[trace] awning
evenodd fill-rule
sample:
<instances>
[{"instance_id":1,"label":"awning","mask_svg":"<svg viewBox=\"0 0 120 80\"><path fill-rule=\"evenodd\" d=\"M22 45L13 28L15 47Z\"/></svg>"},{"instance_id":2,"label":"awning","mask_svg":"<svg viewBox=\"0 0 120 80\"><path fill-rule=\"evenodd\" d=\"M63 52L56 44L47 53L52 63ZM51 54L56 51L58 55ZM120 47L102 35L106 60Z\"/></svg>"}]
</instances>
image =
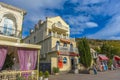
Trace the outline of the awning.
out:
<instances>
[{"instance_id":1,"label":"awning","mask_svg":"<svg viewBox=\"0 0 120 80\"><path fill-rule=\"evenodd\" d=\"M66 43L70 44L70 40L68 39L60 39L60 41Z\"/></svg>"},{"instance_id":2,"label":"awning","mask_svg":"<svg viewBox=\"0 0 120 80\"><path fill-rule=\"evenodd\" d=\"M79 54L72 52L70 52L69 56L79 56Z\"/></svg>"},{"instance_id":3,"label":"awning","mask_svg":"<svg viewBox=\"0 0 120 80\"><path fill-rule=\"evenodd\" d=\"M120 60L120 57L118 56L114 56L115 61L116 60Z\"/></svg>"},{"instance_id":4,"label":"awning","mask_svg":"<svg viewBox=\"0 0 120 80\"><path fill-rule=\"evenodd\" d=\"M104 55L100 55L98 56L100 60L109 60L108 57L107 57Z\"/></svg>"},{"instance_id":5,"label":"awning","mask_svg":"<svg viewBox=\"0 0 120 80\"><path fill-rule=\"evenodd\" d=\"M59 52L61 51L57 52L58 54L58 55L71 56L79 56L79 54L72 52L61 52L63 51Z\"/></svg>"},{"instance_id":6,"label":"awning","mask_svg":"<svg viewBox=\"0 0 120 80\"><path fill-rule=\"evenodd\" d=\"M7 46L19 47L28 48L36 49L40 49L42 47L40 45L36 45L23 43L17 43L13 42L5 41L0 40L0 45Z\"/></svg>"}]
</instances>

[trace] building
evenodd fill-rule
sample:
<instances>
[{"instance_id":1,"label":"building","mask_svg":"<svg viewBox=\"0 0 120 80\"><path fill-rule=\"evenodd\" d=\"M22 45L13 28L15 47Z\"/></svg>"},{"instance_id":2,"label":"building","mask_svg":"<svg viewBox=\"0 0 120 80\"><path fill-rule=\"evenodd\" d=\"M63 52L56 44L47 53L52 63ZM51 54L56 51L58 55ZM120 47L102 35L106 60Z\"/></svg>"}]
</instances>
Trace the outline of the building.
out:
<instances>
[{"instance_id":1,"label":"building","mask_svg":"<svg viewBox=\"0 0 120 80\"><path fill-rule=\"evenodd\" d=\"M36 60L34 65L36 64L38 58L39 61L37 54L38 56L39 54L37 53L41 52L39 51L40 49L40 45L35 45L23 43L21 43L22 35L22 25L24 18L24 16L26 13L24 10L17 8L11 5L10 5L0 2L0 62L1 60L0 65L0 70L4 69L3 68L4 63L5 65L6 56L11 54L12 56L11 58L14 63L14 66L13 64L11 68L10 66L9 69L14 70L20 70L22 71L23 69L20 67L25 66L29 63L30 64L32 64L28 67L32 67L33 66L30 66L34 64L30 61L32 58L32 57L29 53L30 53L33 55L35 54L36 56L35 55ZM20 72L14 72L16 71L12 72L14 74L8 73L10 72L5 73L7 77L7 74L10 75L18 74ZM31 68L27 68L25 69L24 67L24 71L25 70L31 70ZM19 68L17 68L18 64L20 65ZM20 64L23 62L25 62L25 64ZM3 80L1 76L0 79L1 80ZM17 69L13 69L13 67L16 68ZM30 52L28 53L28 50ZM34 67L34 68L32 70L36 68ZM35 52L32 51L34 50ZM22 73L21 71L20 74ZM23 61L22 59L23 57ZM16 80L15 78L14 80ZM28 59L30 60L27 60ZM4 75L4 72L3 73Z\"/></svg>"},{"instance_id":2,"label":"building","mask_svg":"<svg viewBox=\"0 0 120 80\"><path fill-rule=\"evenodd\" d=\"M22 36L22 25L24 17L24 15L27 13L23 10L10 5L2 3L1 1L0 3L0 40L3 40L13 42L20 42L20 40Z\"/></svg>"},{"instance_id":3,"label":"building","mask_svg":"<svg viewBox=\"0 0 120 80\"><path fill-rule=\"evenodd\" d=\"M76 43L74 38L70 38L70 28L68 24L59 16L55 17L46 17L46 20L45 21L39 20L39 21L35 26L33 30L30 30L30 35L26 37L23 41L26 43L35 44L40 44L41 46L41 63L42 61L49 62L51 63L51 70L54 67L59 67L60 71L71 71L69 70L74 69L76 64L78 64L78 50L76 46Z\"/></svg>"}]
</instances>

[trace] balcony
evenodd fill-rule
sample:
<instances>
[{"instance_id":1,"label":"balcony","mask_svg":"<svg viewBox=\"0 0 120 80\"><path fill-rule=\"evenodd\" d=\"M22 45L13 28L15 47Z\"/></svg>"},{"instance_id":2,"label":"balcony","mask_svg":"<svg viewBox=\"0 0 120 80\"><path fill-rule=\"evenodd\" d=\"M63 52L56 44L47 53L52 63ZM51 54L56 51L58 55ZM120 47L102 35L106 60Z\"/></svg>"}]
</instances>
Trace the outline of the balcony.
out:
<instances>
[{"instance_id":1,"label":"balcony","mask_svg":"<svg viewBox=\"0 0 120 80\"><path fill-rule=\"evenodd\" d=\"M68 32L69 30L69 28L65 26L60 23L54 23L52 26L53 29L57 31L64 32Z\"/></svg>"},{"instance_id":2,"label":"balcony","mask_svg":"<svg viewBox=\"0 0 120 80\"><path fill-rule=\"evenodd\" d=\"M58 51L67 52L71 52L78 53L78 49L74 47L73 48L60 46L55 46L54 49L53 47L51 51Z\"/></svg>"},{"instance_id":3,"label":"balcony","mask_svg":"<svg viewBox=\"0 0 120 80\"><path fill-rule=\"evenodd\" d=\"M60 34L51 33L53 34L49 34L46 36L44 37L47 38L52 37L62 39L69 39L70 41L74 41L75 43L75 38L71 38L67 36L59 35Z\"/></svg>"},{"instance_id":4,"label":"balcony","mask_svg":"<svg viewBox=\"0 0 120 80\"><path fill-rule=\"evenodd\" d=\"M20 31L16 30L17 29L8 28L0 26L0 35L3 36L9 37L20 38L21 36Z\"/></svg>"}]
</instances>

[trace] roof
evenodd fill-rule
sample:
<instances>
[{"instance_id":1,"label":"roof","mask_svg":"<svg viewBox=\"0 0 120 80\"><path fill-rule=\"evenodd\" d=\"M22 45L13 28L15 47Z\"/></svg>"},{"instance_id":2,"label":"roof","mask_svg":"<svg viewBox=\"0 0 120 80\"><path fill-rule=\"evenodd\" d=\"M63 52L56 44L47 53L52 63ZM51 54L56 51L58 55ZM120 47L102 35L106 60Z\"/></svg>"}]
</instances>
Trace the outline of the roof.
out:
<instances>
[{"instance_id":1,"label":"roof","mask_svg":"<svg viewBox=\"0 0 120 80\"><path fill-rule=\"evenodd\" d=\"M7 46L8 46L21 47L26 48L39 49L42 47L40 45L36 45L23 43L17 43L13 42L5 41L0 40L0 45Z\"/></svg>"},{"instance_id":2,"label":"roof","mask_svg":"<svg viewBox=\"0 0 120 80\"><path fill-rule=\"evenodd\" d=\"M116 55L114 57L115 60L120 60L120 57Z\"/></svg>"},{"instance_id":3,"label":"roof","mask_svg":"<svg viewBox=\"0 0 120 80\"><path fill-rule=\"evenodd\" d=\"M56 17L47 17L47 19L51 21L56 21L54 22L59 21L65 25L63 26L69 27L69 25L64 21L66 20L62 20L64 19L59 16L54 16Z\"/></svg>"},{"instance_id":4,"label":"roof","mask_svg":"<svg viewBox=\"0 0 120 80\"><path fill-rule=\"evenodd\" d=\"M98 55L99 59L102 60L109 60L109 58L104 55Z\"/></svg>"}]
</instances>

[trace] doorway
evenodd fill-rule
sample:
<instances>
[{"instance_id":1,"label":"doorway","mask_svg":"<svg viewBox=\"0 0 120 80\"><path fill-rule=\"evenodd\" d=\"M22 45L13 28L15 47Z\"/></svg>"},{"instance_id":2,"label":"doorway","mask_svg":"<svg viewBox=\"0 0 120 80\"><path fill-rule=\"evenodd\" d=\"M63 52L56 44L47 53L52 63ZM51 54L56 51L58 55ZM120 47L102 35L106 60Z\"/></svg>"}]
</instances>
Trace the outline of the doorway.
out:
<instances>
[{"instance_id":1,"label":"doorway","mask_svg":"<svg viewBox=\"0 0 120 80\"><path fill-rule=\"evenodd\" d=\"M74 70L75 68L74 58L71 58L71 70Z\"/></svg>"}]
</instances>

